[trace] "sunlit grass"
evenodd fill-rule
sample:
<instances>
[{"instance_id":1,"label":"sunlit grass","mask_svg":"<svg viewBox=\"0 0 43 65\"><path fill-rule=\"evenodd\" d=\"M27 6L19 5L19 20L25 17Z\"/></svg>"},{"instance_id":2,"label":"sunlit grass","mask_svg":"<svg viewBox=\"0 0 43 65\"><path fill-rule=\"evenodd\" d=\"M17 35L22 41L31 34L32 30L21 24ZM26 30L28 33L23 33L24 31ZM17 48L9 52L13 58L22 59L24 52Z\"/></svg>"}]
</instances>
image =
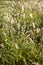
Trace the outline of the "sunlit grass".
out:
<instances>
[{"instance_id":1,"label":"sunlit grass","mask_svg":"<svg viewBox=\"0 0 43 65\"><path fill-rule=\"evenodd\" d=\"M42 9L43 5L43 1L36 1L38 0L34 1L35 0L28 1L22 0L24 1L20 0L18 1L14 0L16 1L1 1L0 4L0 65L43 65L43 7Z\"/></svg>"}]
</instances>

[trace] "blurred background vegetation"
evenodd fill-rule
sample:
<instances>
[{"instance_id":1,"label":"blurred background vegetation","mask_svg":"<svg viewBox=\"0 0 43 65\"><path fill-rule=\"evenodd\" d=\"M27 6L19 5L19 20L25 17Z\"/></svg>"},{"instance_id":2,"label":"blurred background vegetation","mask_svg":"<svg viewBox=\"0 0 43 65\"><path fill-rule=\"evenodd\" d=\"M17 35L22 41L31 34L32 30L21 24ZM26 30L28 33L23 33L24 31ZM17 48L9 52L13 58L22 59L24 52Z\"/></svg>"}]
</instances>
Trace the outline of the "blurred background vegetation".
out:
<instances>
[{"instance_id":1,"label":"blurred background vegetation","mask_svg":"<svg viewBox=\"0 0 43 65\"><path fill-rule=\"evenodd\" d=\"M0 65L43 65L43 0L10 0L12 1L8 0L10 1L6 1L2 0L4 1L0 1Z\"/></svg>"}]
</instances>

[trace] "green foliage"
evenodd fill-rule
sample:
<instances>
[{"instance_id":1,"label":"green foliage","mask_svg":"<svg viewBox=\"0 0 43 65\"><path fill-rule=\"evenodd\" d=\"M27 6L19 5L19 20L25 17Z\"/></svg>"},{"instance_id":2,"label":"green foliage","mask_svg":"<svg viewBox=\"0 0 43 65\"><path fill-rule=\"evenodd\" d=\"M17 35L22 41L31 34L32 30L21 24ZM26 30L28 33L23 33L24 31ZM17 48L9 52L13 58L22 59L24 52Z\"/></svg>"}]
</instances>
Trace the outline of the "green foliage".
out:
<instances>
[{"instance_id":1,"label":"green foliage","mask_svg":"<svg viewBox=\"0 0 43 65\"><path fill-rule=\"evenodd\" d=\"M15 1L17 0L13 1L0 1L0 65L43 65L43 6L42 5L43 1L39 0L41 1L36 0L35 2L34 0L28 1L22 0L24 1L20 0Z\"/></svg>"}]
</instances>

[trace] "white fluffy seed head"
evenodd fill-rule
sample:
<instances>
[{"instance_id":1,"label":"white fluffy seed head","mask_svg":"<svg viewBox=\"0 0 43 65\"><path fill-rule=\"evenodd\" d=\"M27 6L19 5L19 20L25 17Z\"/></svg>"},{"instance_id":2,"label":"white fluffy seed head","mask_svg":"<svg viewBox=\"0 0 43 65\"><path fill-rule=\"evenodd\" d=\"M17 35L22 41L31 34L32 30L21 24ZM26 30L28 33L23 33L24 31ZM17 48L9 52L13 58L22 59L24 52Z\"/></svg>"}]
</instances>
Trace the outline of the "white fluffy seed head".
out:
<instances>
[{"instance_id":1,"label":"white fluffy seed head","mask_svg":"<svg viewBox=\"0 0 43 65\"><path fill-rule=\"evenodd\" d=\"M17 44L15 45L16 49L20 49L19 48Z\"/></svg>"},{"instance_id":2,"label":"white fluffy seed head","mask_svg":"<svg viewBox=\"0 0 43 65\"><path fill-rule=\"evenodd\" d=\"M33 22L32 25L33 23L33 28L35 28L35 24Z\"/></svg>"},{"instance_id":3,"label":"white fluffy seed head","mask_svg":"<svg viewBox=\"0 0 43 65\"><path fill-rule=\"evenodd\" d=\"M24 12L24 6L22 6L22 12Z\"/></svg>"},{"instance_id":4,"label":"white fluffy seed head","mask_svg":"<svg viewBox=\"0 0 43 65\"><path fill-rule=\"evenodd\" d=\"M31 12L29 16L31 17L29 18L33 18L33 16Z\"/></svg>"}]
</instances>

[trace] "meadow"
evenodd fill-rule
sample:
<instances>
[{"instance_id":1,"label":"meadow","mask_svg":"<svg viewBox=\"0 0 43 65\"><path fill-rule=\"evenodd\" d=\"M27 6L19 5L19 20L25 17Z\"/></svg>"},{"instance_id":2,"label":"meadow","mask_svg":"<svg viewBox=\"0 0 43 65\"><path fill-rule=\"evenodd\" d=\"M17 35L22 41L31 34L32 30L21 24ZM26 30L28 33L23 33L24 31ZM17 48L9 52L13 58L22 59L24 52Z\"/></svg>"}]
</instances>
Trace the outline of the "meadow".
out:
<instances>
[{"instance_id":1,"label":"meadow","mask_svg":"<svg viewBox=\"0 0 43 65\"><path fill-rule=\"evenodd\" d=\"M10 1L11 0L7 1L0 1L0 65L43 65L43 0L16 0L12 1L14 0Z\"/></svg>"}]
</instances>

